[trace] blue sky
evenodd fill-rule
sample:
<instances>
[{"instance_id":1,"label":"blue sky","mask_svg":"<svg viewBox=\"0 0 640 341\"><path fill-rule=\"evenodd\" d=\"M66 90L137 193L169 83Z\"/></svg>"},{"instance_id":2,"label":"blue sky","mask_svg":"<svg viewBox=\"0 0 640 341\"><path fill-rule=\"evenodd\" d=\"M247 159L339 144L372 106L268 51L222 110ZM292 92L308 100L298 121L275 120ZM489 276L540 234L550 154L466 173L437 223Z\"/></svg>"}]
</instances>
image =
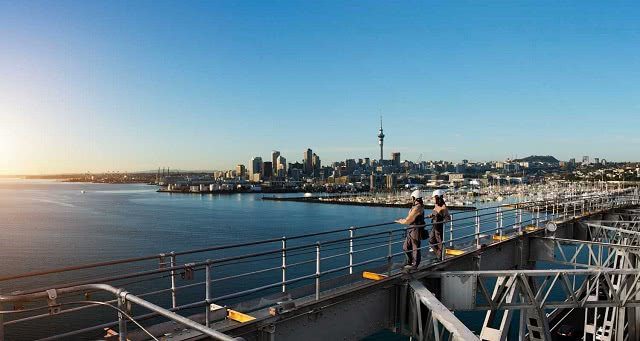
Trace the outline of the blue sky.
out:
<instances>
[{"instance_id":1,"label":"blue sky","mask_svg":"<svg viewBox=\"0 0 640 341\"><path fill-rule=\"evenodd\" d=\"M357 157L377 157L378 116L384 115L386 155L400 150L403 159L459 159L487 160L547 153L563 159L588 155L614 160L640 160L640 4L636 2L515 2L241 1L174 2L154 1L120 2L116 1L0 1L0 155L0 173L39 173L154 169L160 166L185 169L222 169L248 162L253 155L266 157L276 148L291 162L302 158L302 151L311 146L325 162Z\"/></svg>"}]
</instances>

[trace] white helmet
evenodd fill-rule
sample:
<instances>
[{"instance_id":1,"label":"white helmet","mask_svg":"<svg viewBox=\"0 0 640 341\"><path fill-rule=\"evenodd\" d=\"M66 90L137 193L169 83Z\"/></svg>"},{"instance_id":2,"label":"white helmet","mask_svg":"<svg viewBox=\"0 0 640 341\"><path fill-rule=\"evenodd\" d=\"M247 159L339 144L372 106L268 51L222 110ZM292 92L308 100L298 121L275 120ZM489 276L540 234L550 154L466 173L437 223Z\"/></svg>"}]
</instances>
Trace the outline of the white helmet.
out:
<instances>
[{"instance_id":1,"label":"white helmet","mask_svg":"<svg viewBox=\"0 0 640 341\"><path fill-rule=\"evenodd\" d=\"M434 197L438 196L443 197L445 193L443 190L438 189L433 191L432 197Z\"/></svg>"},{"instance_id":2,"label":"white helmet","mask_svg":"<svg viewBox=\"0 0 640 341\"><path fill-rule=\"evenodd\" d=\"M422 191L418 190L414 190L411 194L411 197L415 199L419 199L423 198L423 196Z\"/></svg>"}]
</instances>

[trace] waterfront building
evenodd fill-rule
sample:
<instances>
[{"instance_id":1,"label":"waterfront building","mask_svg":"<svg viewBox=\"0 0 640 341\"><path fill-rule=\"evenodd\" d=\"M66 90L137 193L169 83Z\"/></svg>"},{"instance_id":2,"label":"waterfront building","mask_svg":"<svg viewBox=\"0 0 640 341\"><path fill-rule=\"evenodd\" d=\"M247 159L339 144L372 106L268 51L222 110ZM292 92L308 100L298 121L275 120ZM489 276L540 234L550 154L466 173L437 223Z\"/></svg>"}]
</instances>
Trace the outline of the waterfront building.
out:
<instances>
[{"instance_id":1,"label":"waterfront building","mask_svg":"<svg viewBox=\"0 0 640 341\"><path fill-rule=\"evenodd\" d=\"M258 177L262 174L262 158L260 157L255 157L251 159L251 180L256 181L255 177L257 173Z\"/></svg>"},{"instance_id":2,"label":"waterfront building","mask_svg":"<svg viewBox=\"0 0 640 341\"><path fill-rule=\"evenodd\" d=\"M313 172L313 154L312 150L308 148L304 153L303 156L303 164L304 166L303 171L305 175L311 175Z\"/></svg>"},{"instance_id":3,"label":"waterfront building","mask_svg":"<svg viewBox=\"0 0 640 341\"><path fill-rule=\"evenodd\" d=\"M273 167L274 170L277 170L277 166L278 164L277 159L280 155L280 152L275 150L273 150L271 154L271 160Z\"/></svg>"},{"instance_id":4,"label":"waterfront building","mask_svg":"<svg viewBox=\"0 0 640 341\"><path fill-rule=\"evenodd\" d=\"M276 160L276 163L274 164L276 168L276 172L278 177L285 178L287 173L287 163L286 158L285 158L281 155L279 155Z\"/></svg>"},{"instance_id":5,"label":"waterfront building","mask_svg":"<svg viewBox=\"0 0 640 341\"><path fill-rule=\"evenodd\" d=\"M268 162L263 162L262 167L262 179L265 180L271 179L273 176L273 163L270 161L266 161Z\"/></svg>"},{"instance_id":6,"label":"waterfront building","mask_svg":"<svg viewBox=\"0 0 640 341\"><path fill-rule=\"evenodd\" d=\"M397 175L393 173L391 174L389 174L385 175L385 181L386 189L391 191L397 188Z\"/></svg>"},{"instance_id":7,"label":"waterfront building","mask_svg":"<svg viewBox=\"0 0 640 341\"><path fill-rule=\"evenodd\" d=\"M312 159L312 173L314 177L318 177L320 172L321 166L321 161L318 155L314 153L313 152Z\"/></svg>"},{"instance_id":8,"label":"waterfront building","mask_svg":"<svg viewBox=\"0 0 640 341\"><path fill-rule=\"evenodd\" d=\"M384 183L384 179L382 175L378 174L371 174L370 177L370 191L376 191L382 189Z\"/></svg>"},{"instance_id":9,"label":"waterfront building","mask_svg":"<svg viewBox=\"0 0 640 341\"><path fill-rule=\"evenodd\" d=\"M300 181L303 173L301 169L299 168L290 168L290 172L289 170L290 176L290 180L295 181Z\"/></svg>"},{"instance_id":10,"label":"waterfront building","mask_svg":"<svg viewBox=\"0 0 640 341\"><path fill-rule=\"evenodd\" d=\"M240 178L245 178L246 176L246 168L244 165L240 164L239 163L236 167L236 172L237 176L242 177Z\"/></svg>"}]
</instances>

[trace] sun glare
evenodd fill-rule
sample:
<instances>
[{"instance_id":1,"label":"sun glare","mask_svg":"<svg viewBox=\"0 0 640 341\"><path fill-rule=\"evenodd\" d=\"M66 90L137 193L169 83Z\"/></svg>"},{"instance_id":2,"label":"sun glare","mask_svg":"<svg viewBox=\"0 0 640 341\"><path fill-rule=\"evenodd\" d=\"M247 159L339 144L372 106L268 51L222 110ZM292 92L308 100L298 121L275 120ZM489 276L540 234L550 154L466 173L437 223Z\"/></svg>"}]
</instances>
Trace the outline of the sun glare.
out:
<instances>
[{"instance_id":1,"label":"sun glare","mask_svg":"<svg viewBox=\"0 0 640 341\"><path fill-rule=\"evenodd\" d=\"M17 145L16 141L15 136L7 131L0 128L0 173L6 173L10 172L14 162L16 161L15 158L17 151L16 152Z\"/></svg>"}]
</instances>

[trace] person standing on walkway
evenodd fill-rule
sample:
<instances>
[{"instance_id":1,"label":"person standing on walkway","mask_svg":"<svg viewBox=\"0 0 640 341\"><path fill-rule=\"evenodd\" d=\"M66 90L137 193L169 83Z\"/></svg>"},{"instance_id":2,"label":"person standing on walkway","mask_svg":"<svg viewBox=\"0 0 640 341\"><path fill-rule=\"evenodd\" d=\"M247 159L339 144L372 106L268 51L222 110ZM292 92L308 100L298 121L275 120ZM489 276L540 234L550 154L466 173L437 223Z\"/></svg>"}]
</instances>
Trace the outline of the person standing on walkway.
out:
<instances>
[{"instance_id":1,"label":"person standing on walkway","mask_svg":"<svg viewBox=\"0 0 640 341\"><path fill-rule=\"evenodd\" d=\"M407 225L405 242L404 242L403 246L407 259L405 268L410 269L416 269L420 263L421 257L421 252L420 247L425 225L424 215L423 196L421 191L416 190L411 193L412 202L413 204L406 218L401 218L395 221L397 223Z\"/></svg>"},{"instance_id":2,"label":"person standing on walkway","mask_svg":"<svg viewBox=\"0 0 640 341\"><path fill-rule=\"evenodd\" d=\"M432 219L432 227L429 236L429 242L433 251L438 259L442 259L442 252L443 248L442 239L444 223L451 220L451 217L446 206L444 198L444 190L435 190L432 195L435 204L432 213L427 217Z\"/></svg>"}]
</instances>

